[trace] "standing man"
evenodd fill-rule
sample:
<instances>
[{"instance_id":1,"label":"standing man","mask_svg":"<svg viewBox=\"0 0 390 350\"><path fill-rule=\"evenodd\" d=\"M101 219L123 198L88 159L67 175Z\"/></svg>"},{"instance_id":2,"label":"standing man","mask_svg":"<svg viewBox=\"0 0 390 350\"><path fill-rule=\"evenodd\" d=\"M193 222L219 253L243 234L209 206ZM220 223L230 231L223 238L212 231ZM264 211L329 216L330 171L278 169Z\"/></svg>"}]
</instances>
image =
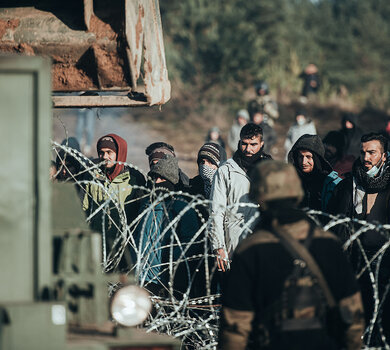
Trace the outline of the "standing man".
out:
<instances>
[{"instance_id":1,"label":"standing man","mask_svg":"<svg viewBox=\"0 0 390 350\"><path fill-rule=\"evenodd\" d=\"M265 161L258 165L253 173L250 194L251 199L260 204L262 219L254 234L244 240L235 251L231 270L227 277L223 294L219 343L219 349L230 350L251 349L288 350L314 349L319 350L347 349L360 350L362 345L361 337L364 329L361 297L352 267L344 254L340 243L335 236L316 227L313 221L302 211L296 208L304 194L298 176L292 166L278 161ZM327 306L340 316L330 319Z\"/></svg>"},{"instance_id":2,"label":"standing man","mask_svg":"<svg viewBox=\"0 0 390 350\"><path fill-rule=\"evenodd\" d=\"M125 239L126 225L132 221L138 214L139 206L140 189L135 189L134 186L145 186L145 180L143 175L138 171L123 164L126 160L127 156L127 144L125 140L116 134L109 134L100 138L97 143L97 151L99 159L100 167L93 175L93 180L86 185L86 193L83 202L83 208L86 214L89 219L91 228L96 231L104 233L103 244L106 248L104 252L105 268L108 272L119 265L119 269L123 271L127 270L131 268L129 251L122 244ZM123 257L120 259L113 258L118 255Z\"/></svg>"},{"instance_id":3,"label":"standing man","mask_svg":"<svg viewBox=\"0 0 390 350\"><path fill-rule=\"evenodd\" d=\"M184 196L171 193L174 189L179 180L179 170L177 158L167 153L156 163L152 165L149 174L154 184L148 183L154 191L142 200L140 212L143 216L134 233L135 246L136 250L132 250L133 256L133 262L137 264L136 272L140 285L144 286L155 295L164 295L166 291L173 287L175 297L182 298L184 293L189 294L190 289L194 289L192 278L196 272L197 262L193 257L201 255L203 251L203 245L190 242L197 233L199 228L196 212L193 208L188 208L188 203Z\"/></svg>"},{"instance_id":4,"label":"standing man","mask_svg":"<svg viewBox=\"0 0 390 350\"><path fill-rule=\"evenodd\" d=\"M305 134L298 139L292 148L288 155L288 162L294 166L301 180L305 195L301 203L301 207L307 207L311 209L325 211L329 200L335 187L341 180L325 158L325 150L322 141L318 135L311 135Z\"/></svg>"},{"instance_id":5,"label":"standing man","mask_svg":"<svg viewBox=\"0 0 390 350\"><path fill-rule=\"evenodd\" d=\"M269 155L263 152L264 141L261 127L252 123L244 125L240 133L240 139L239 146L232 159L229 159L219 167L214 177L210 196L211 228L212 246L213 250L217 255L217 262L219 270L226 271L229 265L227 261L241 239L251 232L256 223L252 216L256 214L257 209L246 205L251 203L248 196L250 181L249 174L255 165L265 159L273 159Z\"/></svg>"},{"instance_id":6,"label":"standing man","mask_svg":"<svg viewBox=\"0 0 390 350\"><path fill-rule=\"evenodd\" d=\"M387 151L388 141L384 136L378 133L370 133L362 136L360 158L355 161L351 174L344 179L335 189L334 195L329 204L329 211L333 214L343 214L348 217L383 224L390 224L390 164ZM377 256L371 263L371 268L378 271L377 285L378 291L378 297L381 303L378 318L382 318L382 327L388 342L390 338L390 297L383 298L390 279L390 255L387 249L382 259ZM359 237L362 247L369 261L373 259L376 254L388 240L379 230L367 230ZM373 317L374 305L374 291L367 268L359 280L361 287L366 319L366 323ZM351 258L358 274L366 265L361 252L356 245L352 250ZM366 346L383 346L377 323L371 338L371 343ZM343 239L349 238L348 232L338 232Z\"/></svg>"}]
</instances>

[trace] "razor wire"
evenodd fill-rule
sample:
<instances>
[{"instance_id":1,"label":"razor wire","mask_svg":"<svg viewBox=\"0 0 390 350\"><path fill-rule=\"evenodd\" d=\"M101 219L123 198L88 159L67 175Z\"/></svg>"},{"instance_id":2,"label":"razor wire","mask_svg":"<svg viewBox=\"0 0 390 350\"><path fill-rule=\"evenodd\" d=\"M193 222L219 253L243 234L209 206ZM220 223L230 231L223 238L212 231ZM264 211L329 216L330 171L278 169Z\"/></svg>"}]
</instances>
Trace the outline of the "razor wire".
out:
<instances>
[{"instance_id":1,"label":"razor wire","mask_svg":"<svg viewBox=\"0 0 390 350\"><path fill-rule=\"evenodd\" d=\"M218 339L219 315L221 308L221 298L220 279L222 273L218 271L211 245L209 207L210 201L199 195L190 195L182 191L164 191L154 185L152 179L135 166L127 163L118 163L141 172L148 181L148 186L131 185L131 191L138 191L136 197L120 202L120 194L107 179L101 170L102 163L91 160L75 149L52 142L52 147L56 156L61 158L61 168L57 170L57 176L64 167L70 176L64 181L76 183L80 190L84 201L95 201L88 188L95 187L102 195L93 211L89 213L86 220L90 223L96 218L100 218L101 224L103 260L102 271L111 271L117 269L126 254L130 254L132 262L125 273L134 275L137 284L151 291L152 312L143 325L147 332L157 332L180 338L187 349L216 349ZM373 291L374 303L370 321L366 326L363 338L366 349L373 349L373 337L380 337L381 349L390 349L390 339L386 338L382 325L382 310L390 288L390 280L381 281L381 269L390 269L386 264L389 262L390 226L309 210L308 214L318 225L337 234L342 239L344 251L350 256L352 252L360 258L359 268L355 269L357 280L367 273ZM367 252L362 241L366 232L377 232L383 239L383 245L374 252ZM67 163L67 157L80 163L80 170L73 174ZM241 228L243 237L250 234L250 222L245 222ZM131 221L127 208L134 204L139 210L135 213L131 213ZM246 203L225 208L228 212L238 206L258 206ZM108 246L109 235L112 243ZM111 286L111 293L116 288ZM130 190L125 187L123 191Z\"/></svg>"}]
</instances>

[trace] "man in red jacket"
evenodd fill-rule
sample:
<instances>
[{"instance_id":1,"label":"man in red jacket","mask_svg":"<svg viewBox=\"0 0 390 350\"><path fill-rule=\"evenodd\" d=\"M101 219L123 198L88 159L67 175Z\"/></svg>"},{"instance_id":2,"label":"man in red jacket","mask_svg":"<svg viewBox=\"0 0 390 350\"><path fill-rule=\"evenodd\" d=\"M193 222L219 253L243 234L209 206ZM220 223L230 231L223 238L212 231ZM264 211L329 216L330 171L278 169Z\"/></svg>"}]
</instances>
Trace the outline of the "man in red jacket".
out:
<instances>
[{"instance_id":1,"label":"man in red jacket","mask_svg":"<svg viewBox=\"0 0 390 350\"><path fill-rule=\"evenodd\" d=\"M130 269L130 256L124 244L127 239L129 232L127 225L137 216L139 208L139 199L142 191L134 186L140 187L145 186L145 180L143 175L138 171L124 164L127 157L127 144L125 140L116 134L108 134L99 139L97 145L97 151L99 158L100 169L96 170L93 175L93 179L86 187L86 192L83 203L83 208L87 215L87 219L90 223L91 228L96 231L103 233L103 245L107 247L104 253L104 259L105 269L109 271L115 268L119 265L119 269L123 271Z\"/></svg>"}]
</instances>

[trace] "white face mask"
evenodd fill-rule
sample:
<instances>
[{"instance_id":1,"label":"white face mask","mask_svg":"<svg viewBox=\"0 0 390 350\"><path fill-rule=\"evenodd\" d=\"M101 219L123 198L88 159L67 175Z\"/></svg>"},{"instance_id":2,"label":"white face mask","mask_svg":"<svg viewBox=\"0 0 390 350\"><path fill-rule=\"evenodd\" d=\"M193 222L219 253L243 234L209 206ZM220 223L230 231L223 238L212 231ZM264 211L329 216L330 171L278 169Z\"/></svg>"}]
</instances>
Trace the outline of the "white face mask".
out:
<instances>
[{"instance_id":1,"label":"white face mask","mask_svg":"<svg viewBox=\"0 0 390 350\"><path fill-rule=\"evenodd\" d=\"M300 126L305 124L306 122L306 120L302 118L303 119L298 119L297 122L298 126L299 124Z\"/></svg>"},{"instance_id":2,"label":"white face mask","mask_svg":"<svg viewBox=\"0 0 390 350\"><path fill-rule=\"evenodd\" d=\"M372 178L376 176L379 172L383 164L382 162L383 154L382 156L378 163L365 173L371 178Z\"/></svg>"}]
</instances>

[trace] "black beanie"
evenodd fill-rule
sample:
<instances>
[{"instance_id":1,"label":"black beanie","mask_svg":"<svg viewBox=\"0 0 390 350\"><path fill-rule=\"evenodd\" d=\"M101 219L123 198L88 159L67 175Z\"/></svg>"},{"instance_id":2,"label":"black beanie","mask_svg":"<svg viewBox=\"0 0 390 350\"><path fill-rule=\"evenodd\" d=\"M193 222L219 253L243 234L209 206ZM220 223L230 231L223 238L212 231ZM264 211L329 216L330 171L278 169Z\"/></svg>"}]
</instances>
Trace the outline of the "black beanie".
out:
<instances>
[{"instance_id":1,"label":"black beanie","mask_svg":"<svg viewBox=\"0 0 390 350\"><path fill-rule=\"evenodd\" d=\"M106 148L110 149L116 153L118 153L117 150L118 150L117 145L114 139L110 136L107 136L100 138L97 144L97 150L98 154L99 152L102 148Z\"/></svg>"}]
</instances>

